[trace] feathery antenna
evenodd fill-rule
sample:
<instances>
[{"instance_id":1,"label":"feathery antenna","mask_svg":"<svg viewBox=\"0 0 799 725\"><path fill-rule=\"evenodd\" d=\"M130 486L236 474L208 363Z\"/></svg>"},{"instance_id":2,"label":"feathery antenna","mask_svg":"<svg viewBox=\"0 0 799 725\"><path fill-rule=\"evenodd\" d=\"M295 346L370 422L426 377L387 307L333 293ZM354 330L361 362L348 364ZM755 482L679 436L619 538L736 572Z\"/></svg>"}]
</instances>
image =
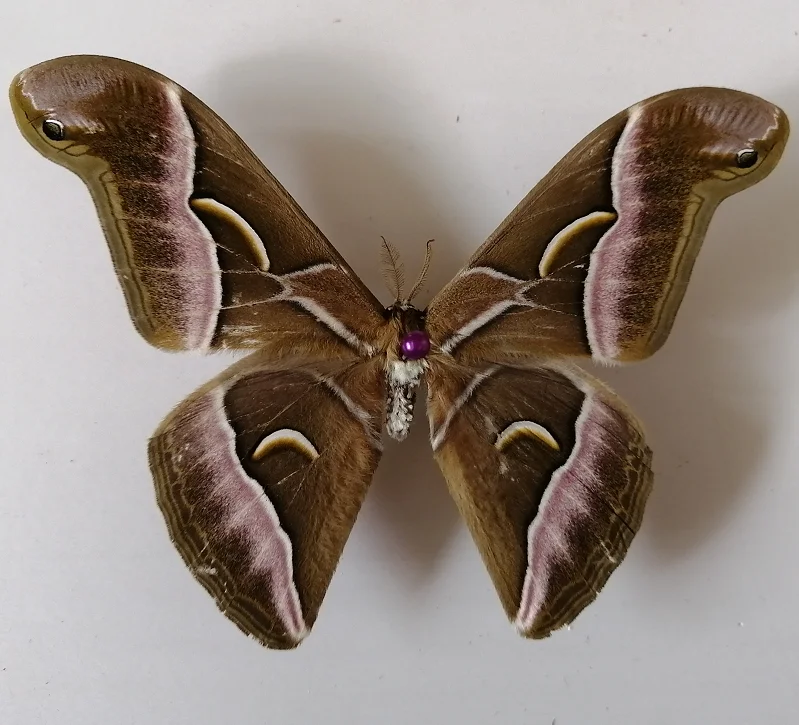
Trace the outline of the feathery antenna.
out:
<instances>
[{"instance_id":1,"label":"feathery antenna","mask_svg":"<svg viewBox=\"0 0 799 725\"><path fill-rule=\"evenodd\" d=\"M418 279L407 298L403 302L407 304L411 302L420 289L425 279L430 265L432 253L432 245L434 241L431 239L427 241L426 253L424 263Z\"/></svg>"},{"instance_id":2,"label":"feathery antenna","mask_svg":"<svg viewBox=\"0 0 799 725\"><path fill-rule=\"evenodd\" d=\"M398 252L395 247L382 236L381 237L383 244L381 254L382 268L384 280L389 289L395 296L396 302L401 299L405 282L404 273L404 267Z\"/></svg>"}]
</instances>

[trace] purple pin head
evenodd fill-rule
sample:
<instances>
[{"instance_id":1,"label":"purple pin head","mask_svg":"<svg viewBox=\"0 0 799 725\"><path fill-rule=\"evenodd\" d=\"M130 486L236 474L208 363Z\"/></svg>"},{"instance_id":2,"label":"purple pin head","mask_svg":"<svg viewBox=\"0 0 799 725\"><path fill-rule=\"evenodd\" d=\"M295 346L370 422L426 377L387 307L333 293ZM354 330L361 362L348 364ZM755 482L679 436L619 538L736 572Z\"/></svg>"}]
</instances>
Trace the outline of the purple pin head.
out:
<instances>
[{"instance_id":1,"label":"purple pin head","mask_svg":"<svg viewBox=\"0 0 799 725\"><path fill-rule=\"evenodd\" d=\"M410 360L418 360L426 357L430 350L430 339L426 332L419 330L415 330L405 335L402 339L400 343L401 352L404 358Z\"/></svg>"}]
</instances>

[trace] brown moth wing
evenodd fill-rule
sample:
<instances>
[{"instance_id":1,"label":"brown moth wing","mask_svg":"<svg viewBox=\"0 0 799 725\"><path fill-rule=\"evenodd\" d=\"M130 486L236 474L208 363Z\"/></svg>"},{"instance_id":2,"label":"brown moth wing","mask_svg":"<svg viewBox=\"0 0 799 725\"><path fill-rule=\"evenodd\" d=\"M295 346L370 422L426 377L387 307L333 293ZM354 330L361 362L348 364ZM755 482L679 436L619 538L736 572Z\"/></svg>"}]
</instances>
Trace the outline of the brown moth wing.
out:
<instances>
[{"instance_id":1,"label":"brown moth wing","mask_svg":"<svg viewBox=\"0 0 799 725\"><path fill-rule=\"evenodd\" d=\"M779 108L755 96L721 88L690 88L661 94L628 108L596 129L567 154L512 212L428 308L427 327L436 348L465 360L509 361L532 354L590 355L597 361L608 363L639 360L659 350L670 332L713 211L723 199L762 180L778 163L789 133L788 119Z\"/></svg>"},{"instance_id":2,"label":"brown moth wing","mask_svg":"<svg viewBox=\"0 0 799 725\"><path fill-rule=\"evenodd\" d=\"M295 648L310 631L381 454L380 432L385 404L385 375L380 362L354 359L312 363L290 360L276 362L260 350L232 367L179 404L152 436L149 451L158 500L171 538L191 572L215 600L220 610L245 632L269 648Z\"/></svg>"},{"instance_id":3,"label":"brown moth wing","mask_svg":"<svg viewBox=\"0 0 799 725\"><path fill-rule=\"evenodd\" d=\"M544 361L522 367L487 365L465 367L438 357L432 361L428 379L428 410L434 454L460 511L469 526L507 614L524 637L542 638L573 620L594 599L616 567L621 563L642 521L644 507L652 486L651 454L636 418L612 392L577 368L562 362Z\"/></svg>"},{"instance_id":4,"label":"brown moth wing","mask_svg":"<svg viewBox=\"0 0 799 725\"><path fill-rule=\"evenodd\" d=\"M77 173L91 190L133 322L148 343L169 350L199 350L258 347L268 342L324 350L341 343L364 354L372 353L371 333L382 321L382 307L286 191L228 125L198 99L168 78L134 63L100 56L67 56L42 63L18 74L10 88L11 103L19 126L27 140L45 156ZM45 121L60 123L63 140L54 140L46 134Z\"/></svg>"}]
</instances>

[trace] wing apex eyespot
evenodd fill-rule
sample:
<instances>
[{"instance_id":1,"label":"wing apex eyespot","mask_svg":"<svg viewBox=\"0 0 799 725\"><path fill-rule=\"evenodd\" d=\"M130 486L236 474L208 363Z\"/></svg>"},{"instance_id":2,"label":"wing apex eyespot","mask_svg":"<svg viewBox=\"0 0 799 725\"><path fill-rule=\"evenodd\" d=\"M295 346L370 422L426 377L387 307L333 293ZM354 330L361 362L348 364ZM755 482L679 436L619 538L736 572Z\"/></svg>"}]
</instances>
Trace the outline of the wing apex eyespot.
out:
<instances>
[{"instance_id":1,"label":"wing apex eyespot","mask_svg":"<svg viewBox=\"0 0 799 725\"><path fill-rule=\"evenodd\" d=\"M56 119L48 118L42 122L42 131L46 137L52 141L63 141L65 138L65 129L63 123Z\"/></svg>"},{"instance_id":2,"label":"wing apex eyespot","mask_svg":"<svg viewBox=\"0 0 799 725\"><path fill-rule=\"evenodd\" d=\"M736 156L736 161L738 168L745 169L753 167L757 162L759 158L759 155L757 151L751 148L746 148L738 152Z\"/></svg>"}]
</instances>

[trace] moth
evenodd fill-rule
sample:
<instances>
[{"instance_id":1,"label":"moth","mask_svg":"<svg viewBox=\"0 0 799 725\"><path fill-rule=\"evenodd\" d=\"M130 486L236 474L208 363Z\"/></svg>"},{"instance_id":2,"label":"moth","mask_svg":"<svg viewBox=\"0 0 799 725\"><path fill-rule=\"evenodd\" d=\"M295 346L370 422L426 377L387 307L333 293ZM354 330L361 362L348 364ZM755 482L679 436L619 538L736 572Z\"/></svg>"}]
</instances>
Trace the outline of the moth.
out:
<instances>
[{"instance_id":1,"label":"moth","mask_svg":"<svg viewBox=\"0 0 799 725\"><path fill-rule=\"evenodd\" d=\"M249 350L249 354L175 407L149 440L149 463L170 537L188 568L228 618L267 648L292 649L302 642L313 624L382 453L382 427L396 441L406 438L418 388L425 380L432 452L478 547L508 617L524 637L541 638L571 622L595 597L624 558L639 527L652 485L651 454L639 421L618 397L577 365L588 359L611 365L643 360L662 347L672 328L713 211L723 199L762 180L776 166L788 138L789 122L781 109L753 95L723 88L690 88L662 93L627 108L586 136L529 193L424 310L413 307L413 294L404 296L393 247L384 247L396 274L395 303L385 309L240 137L201 101L173 81L145 67L109 57L73 56L47 61L21 72L10 85L11 106L24 137L43 155L79 175L91 191L133 323L146 342L167 351Z\"/></svg>"}]
</instances>

